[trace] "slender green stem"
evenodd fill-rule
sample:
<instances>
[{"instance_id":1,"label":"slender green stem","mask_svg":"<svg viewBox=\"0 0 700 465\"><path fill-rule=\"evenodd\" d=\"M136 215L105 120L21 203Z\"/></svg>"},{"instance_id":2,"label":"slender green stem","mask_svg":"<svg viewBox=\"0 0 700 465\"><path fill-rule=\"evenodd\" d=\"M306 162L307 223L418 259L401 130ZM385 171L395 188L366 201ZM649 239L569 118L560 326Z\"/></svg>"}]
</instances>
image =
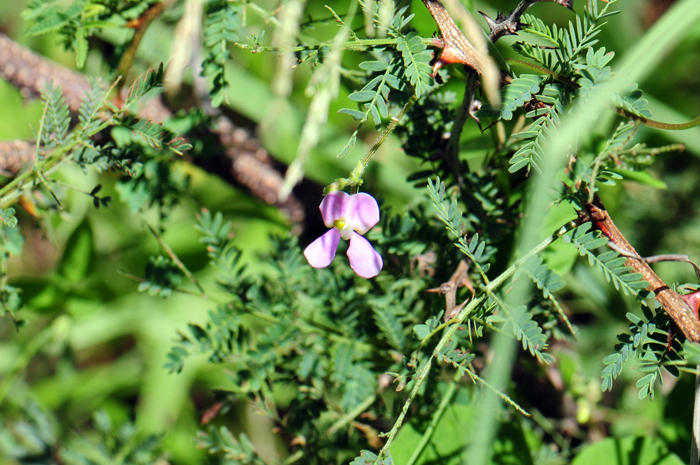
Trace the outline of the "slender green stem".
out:
<instances>
[{"instance_id":1,"label":"slender green stem","mask_svg":"<svg viewBox=\"0 0 700 465\"><path fill-rule=\"evenodd\" d=\"M683 130L692 128L700 125L700 116L699 116L692 120L684 123L668 123L660 122L636 115L620 107L615 107L614 110L620 115L630 119L646 126L659 129L672 130Z\"/></svg>"},{"instance_id":2,"label":"slender green stem","mask_svg":"<svg viewBox=\"0 0 700 465\"><path fill-rule=\"evenodd\" d=\"M296 462L302 458L303 458L305 454L304 449L300 449L285 459L282 463L282 465L289 465Z\"/></svg>"},{"instance_id":3,"label":"slender green stem","mask_svg":"<svg viewBox=\"0 0 700 465\"><path fill-rule=\"evenodd\" d=\"M370 149L363 159L351 173L349 179L345 178L339 179L327 186L324 190L324 195L331 191L340 190L347 186L352 186L352 193L356 193L362 182L362 177L369 163L379 148L383 144L412 106L419 100L414 94L406 103L400 112L396 116L392 117L390 123Z\"/></svg>"},{"instance_id":4,"label":"slender green stem","mask_svg":"<svg viewBox=\"0 0 700 465\"><path fill-rule=\"evenodd\" d=\"M206 300L213 302L220 305L224 305L227 303L222 300L217 299L205 294L187 289L176 288L172 291L180 293L199 297ZM147 282L144 278L139 277L129 273L123 270L117 270L119 274L140 283Z\"/></svg>"},{"instance_id":5,"label":"slender green stem","mask_svg":"<svg viewBox=\"0 0 700 465\"><path fill-rule=\"evenodd\" d=\"M410 109L417 101L418 97L414 94L406 103L399 113L391 119L390 123L365 156L362 161L362 170L360 173L360 177L379 148L383 144L399 123L401 119L405 116Z\"/></svg>"},{"instance_id":6,"label":"slender green stem","mask_svg":"<svg viewBox=\"0 0 700 465\"><path fill-rule=\"evenodd\" d=\"M316 44L282 48L267 46L260 46L236 42L232 43L239 48L246 50L252 50L256 53L263 52L286 53L317 50L324 46L329 47L333 45L331 41L327 41ZM396 47L398 43L397 38L377 38L373 39L359 39L343 42L340 47L344 50L357 51L364 51L370 48L387 46ZM438 39L432 38L422 38L421 42L429 47L441 48L443 42Z\"/></svg>"},{"instance_id":7,"label":"slender green stem","mask_svg":"<svg viewBox=\"0 0 700 465\"><path fill-rule=\"evenodd\" d=\"M3 402L10 390L15 379L29 364L38 351L50 340L58 334L66 334L66 329L70 324L70 319L66 316L60 316L54 320L51 324L29 340L23 350L21 354L16 360L14 366L10 372L6 374L0 383L0 405Z\"/></svg>"},{"instance_id":8,"label":"slender green stem","mask_svg":"<svg viewBox=\"0 0 700 465\"><path fill-rule=\"evenodd\" d=\"M344 415L329 428L326 433L328 435L332 435L346 425L372 405L376 399L376 394L372 394L364 400L353 409Z\"/></svg>"},{"instance_id":9,"label":"slender green stem","mask_svg":"<svg viewBox=\"0 0 700 465\"><path fill-rule=\"evenodd\" d=\"M206 293L204 289L196 278L189 270L163 239L159 233L153 228L150 225L146 224L148 229L168 255L175 264L191 282L195 285L202 295L206 298Z\"/></svg>"},{"instance_id":10,"label":"slender green stem","mask_svg":"<svg viewBox=\"0 0 700 465\"><path fill-rule=\"evenodd\" d=\"M512 265L483 289L487 292L492 292L499 287L510 277L514 274L518 266L519 266L530 257L539 254L556 240L579 225L580 225L580 220L573 220L565 224L519 259Z\"/></svg>"},{"instance_id":11,"label":"slender green stem","mask_svg":"<svg viewBox=\"0 0 700 465\"><path fill-rule=\"evenodd\" d=\"M74 148L83 142L79 140L74 140L64 146L58 147L50 156L41 161L37 161L35 165L35 169L26 171L16 177L6 185L0 188L0 207L6 204L7 201L16 196L13 192L21 190L24 183L37 177L37 172L45 173L50 172L64 162L67 156ZM88 133L85 137L87 138L91 137L110 126L114 125L114 121L110 119Z\"/></svg>"},{"instance_id":12,"label":"slender green stem","mask_svg":"<svg viewBox=\"0 0 700 465\"><path fill-rule=\"evenodd\" d=\"M281 25L280 21L271 13L254 3L247 3L246 7L254 12L264 19L267 23L269 21L270 24L275 27L280 27Z\"/></svg>"},{"instance_id":13,"label":"slender green stem","mask_svg":"<svg viewBox=\"0 0 700 465\"><path fill-rule=\"evenodd\" d=\"M461 325L467 318L486 298L490 294L512 276L520 265L530 257L536 255L545 249L557 239L579 225L579 221L575 220L568 222L524 255L496 278L483 288L484 292L478 297L473 298L460 312L458 316L449 322L449 325L435 347L430 357L418 371L415 379L415 383L409 394L395 423L387 436L387 440L379 455L387 455L399 429L402 425L409 408L430 371L433 361L440 353L459 329Z\"/></svg>"},{"instance_id":14,"label":"slender green stem","mask_svg":"<svg viewBox=\"0 0 700 465\"><path fill-rule=\"evenodd\" d=\"M485 380L472 371L468 370L466 372L470 377L474 381L478 381L501 398L505 402L512 406L514 408L520 413L525 416L532 416L519 405ZM499 333L504 334L503 331Z\"/></svg>"},{"instance_id":15,"label":"slender green stem","mask_svg":"<svg viewBox=\"0 0 700 465\"><path fill-rule=\"evenodd\" d=\"M684 130L700 126L700 116L697 117L690 121L683 123L666 123L653 120L637 115L619 107L614 107L615 112L624 117L632 120L649 127L668 130ZM542 66L522 60L507 58L506 61L510 64L530 69L539 73L551 76L555 79L575 89L580 88L579 84Z\"/></svg>"},{"instance_id":16,"label":"slender green stem","mask_svg":"<svg viewBox=\"0 0 700 465\"><path fill-rule=\"evenodd\" d=\"M437 425L441 419L447 407L451 402L457 391L458 382L463 377L459 369L454 376L442 398L437 410L433 414L430 423L423 434L419 443L406 464L407 465L414 465L431 439Z\"/></svg>"},{"instance_id":17,"label":"slender green stem","mask_svg":"<svg viewBox=\"0 0 700 465\"><path fill-rule=\"evenodd\" d=\"M580 87L577 83L545 67L529 62L522 60L510 58L505 58L506 61L509 65L513 65L521 67L546 75L550 76L556 80L561 82L575 89Z\"/></svg>"}]
</instances>

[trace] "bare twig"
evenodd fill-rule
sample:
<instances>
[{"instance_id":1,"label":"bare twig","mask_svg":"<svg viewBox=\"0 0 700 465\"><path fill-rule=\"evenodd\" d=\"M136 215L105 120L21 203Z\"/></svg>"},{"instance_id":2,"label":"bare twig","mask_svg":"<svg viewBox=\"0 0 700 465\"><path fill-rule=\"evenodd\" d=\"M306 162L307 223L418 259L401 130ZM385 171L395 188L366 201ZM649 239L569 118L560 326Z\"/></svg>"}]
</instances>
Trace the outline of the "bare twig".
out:
<instances>
[{"instance_id":1,"label":"bare twig","mask_svg":"<svg viewBox=\"0 0 700 465\"><path fill-rule=\"evenodd\" d=\"M161 235L152 227L146 222L146 226L149 231L155 238L180 271L191 281L200 292L202 296L206 298L206 292L194 275L183 263L163 239Z\"/></svg>"},{"instance_id":2,"label":"bare twig","mask_svg":"<svg viewBox=\"0 0 700 465\"><path fill-rule=\"evenodd\" d=\"M464 260L460 260L457 268L448 282L443 283L440 287L427 290L427 292L439 293L445 295L446 305L444 321L450 320L456 316L467 302L466 300L462 303L456 306L456 295L459 288L466 287L474 294L475 290L468 276L468 265Z\"/></svg>"},{"instance_id":3,"label":"bare twig","mask_svg":"<svg viewBox=\"0 0 700 465\"><path fill-rule=\"evenodd\" d=\"M674 291L656 275L647 262L641 258L615 225L599 199L595 198L593 202L585 203L585 214L601 232L607 236L615 245L616 249L623 251L625 256L630 257L626 264L643 275L645 280L650 283L648 290L654 293L656 299L689 341L694 342L700 342L700 323L693 310L682 296Z\"/></svg>"},{"instance_id":4,"label":"bare twig","mask_svg":"<svg viewBox=\"0 0 700 465\"><path fill-rule=\"evenodd\" d=\"M137 50L146 31L152 22L162 14L166 6L166 2L161 1L155 4L145 11L138 19L130 21L127 26L134 28L135 32L133 37L125 51L122 55L121 59L117 67L117 71L116 75L122 77L117 84L116 89L118 94L124 85L130 69L135 58Z\"/></svg>"},{"instance_id":5,"label":"bare twig","mask_svg":"<svg viewBox=\"0 0 700 465\"><path fill-rule=\"evenodd\" d=\"M684 262L692 265L699 281L700 281L700 269L697 264L692 261L687 255L677 254L665 254L646 257L641 257L637 255L633 255L622 249L613 242L609 242L608 246L622 255L631 258L642 260L648 264L669 261Z\"/></svg>"},{"instance_id":6,"label":"bare twig","mask_svg":"<svg viewBox=\"0 0 700 465\"><path fill-rule=\"evenodd\" d=\"M0 174L7 176L12 176L22 169L23 166L33 161L35 157L35 152L36 146L32 141L12 140L10 141L0 141Z\"/></svg>"},{"instance_id":7,"label":"bare twig","mask_svg":"<svg viewBox=\"0 0 700 465\"><path fill-rule=\"evenodd\" d=\"M38 97L41 91L49 81L53 80L55 84L60 85L70 109L73 112L77 112L82 100L82 93L90 87L87 77L48 60L17 43L4 34L0 33L0 77L7 79L10 83L17 87L25 98Z\"/></svg>"},{"instance_id":8,"label":"bare twig","mask_svg":"<svg viewBox=\"0 0 700 465\"><path fill-rule=\"evenodd\" d=\"M459 157L459 146L462 132L464 125L470 116L475 94L478 88L478 77L476 72L465 66L467 77L465 84L465 92L462 103L459 108L455 116L450 136L445 149L445 157L457 181L461 186L463 177L462 175Z\"/></svg>"}]
</instances>

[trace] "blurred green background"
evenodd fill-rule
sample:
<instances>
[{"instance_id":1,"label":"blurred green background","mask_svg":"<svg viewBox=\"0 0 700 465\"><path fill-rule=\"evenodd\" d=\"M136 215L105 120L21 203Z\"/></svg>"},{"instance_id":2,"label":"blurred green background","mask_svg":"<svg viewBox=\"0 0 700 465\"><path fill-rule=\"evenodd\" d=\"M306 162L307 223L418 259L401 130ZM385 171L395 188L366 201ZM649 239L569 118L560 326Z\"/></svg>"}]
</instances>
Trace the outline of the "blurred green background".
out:
<instances>
[{"instance_id":1,"label":"blurred green background","mask_svg":"<svg viewBox=\"0 0 700 465\"><path fill-rule=\"evenodd\" d=\"M101 193L117 198L109 208L94 209L90 198L77 192L68 192L64 210L42 225L19 208L20 227L26 238L23 255L10 263L11 283L21 288L25 306L20 315L28 324L17 333L8 318L0 319L0 389L8 391L0 415L11 418L26 398L57 415L59 436L89 432L93 410L105 409L117 423L131 418L143 432L162 434L171 463L204 463L205 452L196 448L195 437L200 415L215 402L212 390L227 385L228 379L221 367L206 365L204 358L190 358L181 374L168 374L162 366L178 330L183 330L188 322L204 323L211 305L183 293L164 300L137 291L138 283L126 275L141 276L148 256L163 253L144 225L157 223L157 212L133 213L119 198L114 174L98 175L69 169L62 171L63 180L88 191L98 183L105 185ZM530 420L545 428L569 422L587 425L589 436L581 440L649 436L647 457L662 457L666 447L688 460L693 379L687 375L665 379L654 402L638 401L634 372L627 367L612 393L599 392L603 357L613 351L616 334L626 328L625 312L639 312L634 303L623 299L594 270L580 265L565 277L568 285L561 301L580 329L577 342L554 345L552 351L558 360L559 390L526 392L522 395L553 395L552 401L570 406L568 418L549 419L546 412L539 412ZM658 156L651 173L667 187L661 189L630 183L602 190L601 196L619 226L642 256L674 252L700 258L700 128L675 133L644 129L636 136L651 146L683 141L687 150ZM244 251L249 274L266 272L259 255L269 249L269 236L290 230L286 218L247 193L182 160L175 169L192 176L192 188L168 218L165 240L202 282L212 284L214 272L206 263L206 252L193 227L193 217L202 207L221 212L234 223L236 245ZM231 85L227 103L251 129L261 124L260 138L273 156L284 164L293 160L309 100L305 90L311 72L303 65L294 71L294 89L288 103L278 107L269 86L276 70L277 56L232 50L234 58L227 72ZM655 119L667 122L682 122L700 115L700 25L695 26L686 42L669 51L663 63L641 83ZM306 169L310 179L323 186L348 173L377 137L373 130L362 130L357 146L343 159L336 158L355 126L350 118L334 112L350 104L345 88L332 104L329 121ZM367 187L381 198L384 206L399 209L425 193L405 180L419 165L403 155L395 139L382 147L370 169ZM659 7L673 2L649 0L622 0L617 4L622 13L610 19L611 26L604 28L599 40L621 60L658 16ZM31 139L43 111L38 101L24 101L17 89L0 80L0 139ZM52 60L74 68L74 55L63 50L55 36L27 37L20 14L27 1L0 1L0 30ZM135 72L140 73L170 56L173 27L183 9L177 4L150 28L138 54ZM228 416L233 429L246 431L263 453L271 454L274 440L269 423L242 405ZM123 41L122 32L108 31L92 40L86 73L106 77L101 47ZM654 266L666 282L694 282L694 273L688 264L667 263ZM547 22L565 24L574 15L557 5L545 2L529 10ZM411 3L420 35L429 36L437 29L420 1L416 0ZM474 1L472 7L493 16L516 5L515 0ZM336 29L332 24L304 32L320 39L330 38ZM328 16L322 1L308 1L307 11L314 16ZM463 140L477 143L483 137L473 123L466 128ZM247 33L260 33L265 23L250 14ZM497 43L505 56L514 56L507 46L519 37L507 37ZM349 68L361 58L348 51L343 58ZM462 84L455 78L445 88L461 94ZM572 250L557 249L564 261L575 259ZM257 2L272 10L278 2ZM581 12L585 2L576 0L575 11ZM513 383L522 381L517 367ZM274 125L266 125L275 109ZM550 222L554 227L567 212Z\"/></svg>"}]
</instances>

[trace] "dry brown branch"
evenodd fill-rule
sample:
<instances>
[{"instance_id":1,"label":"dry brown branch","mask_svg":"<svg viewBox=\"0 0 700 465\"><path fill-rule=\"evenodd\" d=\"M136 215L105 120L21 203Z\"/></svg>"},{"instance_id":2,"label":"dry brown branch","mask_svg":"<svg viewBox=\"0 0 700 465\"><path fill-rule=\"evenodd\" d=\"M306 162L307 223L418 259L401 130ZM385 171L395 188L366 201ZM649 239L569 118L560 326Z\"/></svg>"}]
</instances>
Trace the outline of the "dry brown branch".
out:
<instances>
[{"instance_id":1,"label":"dry brown branch","mask_svg":"<svg viewBox=\"0 0 700 465\"><path fill-rule=\"evenodd\" d=\"M573 10L573 0L522 0L517 7L510 12L508 16L506 16L500 12L495 20L491 18L482 12L480 12L484 18L490 30L489 39L495 43L501 37L507 35L517 35L517 31L520 31L522 25L520 21L521 16L525 13L525 11L536 3L543 1L554 2Z\"/></svg>"},{"instance_id":2,"label":"dry brown branch","mask_svg":"<svg viewBox=\"0 0 700 465\"><path fill-rule=\"evenodd\" d=\"M654 293L656 299L689 341L694 342L700 342L700 322L684 298L673 290L659 278L646 261L640 257L615 225L602 203L596 198L594 202L585 204L587 216L602 233L620 249L624 251L624 255L630 257L626 264L643 275L645 280L650 283L648 290Z\"/></svg>"},{"instance_id":3,"label":"dry brown branch","mask_svg":"<svg viewBox=\"0 0 700 465\"><path fill-rule=\"evenodd\" d=\"M9 141L0 141L0 174L7 176L11 176L17 173L24 165L32 162L35 154L35 144L31 142L19 140L13 140Z\"/></svg>"},{"instance_id":4,"label":"dry brown branch","mask_svg":"<svg viewBox=\"0 0 700 465\"><path fill-rule=\"evenodd\" d=\"M273 161L257 139L248 130L238 127L225 116L219 116L215 132L221 142L225 157L217 163L202 163L201 165L211 173L244 186L254 195L268 204L281 208L293 222L298 224L304 222L305 214L303 206L296 197L290 196L284 203L278 200L277 193L284 179L273 166ZM0 76L6 79L21 91L26 98L40 96L40 90L51 80L56 84L61 86L64 96L72 113L77 113L84 94L89 88L89 82L86 76L55 63L35 53L0 32ZM33 161L35 147L32 142L22 141L0 142L0 171L5 174L15 174L25 165ZM140 107L138 114L139 118L161 122L172 116L172 112L156 97ZM222 166L227 166L227 171L221 172Z\"/></svg>"},{"instance_id":5,"label":"dry brown branch","mask_svg":"<svg viewBox=\"0 0 700 465\"><path fill-rule=\"evenodd\" d=\"M0 32L0 76L6 79L12 84L17 87L25 98L38 97L41 89L45 87L46 83L52 80L62 87L66 100L72 112L77 112L81 102L83 91L89 88L89 83L87 77L48 60L33 52L29 49L19 44Z\"/></svg>"},{"instance_id":6,"label":"dry brown branch","mask_svg":"<svg viewBox=\"0 0 700 465\"><path fill-rule=\"evenodd\" d=\"M469 268L467 264L464 260L460 260L457 268L448 282L442 284L440 287L428 290L426 291L445 295L446 301L446 308L444 316L444 321L448 321L456 316L463 307L469 301L467 300L457 306L456 301L456 295L459 288L466 287L474 294L475 290L468 276L468 272Z\"/></svg>"},{"instance_id":7,"label":"dry brown branch","mask_svg":"<svg viewBox=\"0 0 700 465\"><path fill-rule=\"evenodd\" d=\"M444 44L441 54L433 69L433 75L436 75L438 69L443 65L450 64L460 63L470 67L480 74L483 74L483 66L480 61L478 52L469 42L439 0L422 0L437 24Z\"/></svg>"}]
</instances>

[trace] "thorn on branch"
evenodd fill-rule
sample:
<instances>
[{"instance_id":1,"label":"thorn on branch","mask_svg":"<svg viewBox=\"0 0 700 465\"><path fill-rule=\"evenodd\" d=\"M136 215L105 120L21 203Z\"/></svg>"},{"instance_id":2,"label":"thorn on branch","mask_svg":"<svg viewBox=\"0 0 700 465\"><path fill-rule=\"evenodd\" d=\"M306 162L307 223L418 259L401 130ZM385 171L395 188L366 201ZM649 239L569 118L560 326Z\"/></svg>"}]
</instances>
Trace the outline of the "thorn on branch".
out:
<instances>
[{"instance_id":1,"label":"thorn on branch","mask_svg":"<svg viewBox=\"0 0 700 465\"><path fill-rule=\"evenodd\" d=\"M447 64L455 64L460 63L470 67L475 70L481 75L483 71L483 66L478 56L478 52L469 42L439 0L422 0L439 28L443 43L442 52L439 56L433 67L433 77L435 77L439 68Z\"/></svg>"},{"instance_id":2,"label":"thorn on branch","mask_svg":"<svg viewBox=\"0 0 700 465\"><path fill-rule=\"evenodd\" d=\"M573 10L573 0L522 0L518 6L510 12L507 16L499 12L495 20L484 13L480 11L479 12L484 18L490 30L489 39L495 43L501 37L507 35L517 35L517 31L521 30L523 26L528 26L520 22L521 17L525 11L536 3L544 1L553 2Z\"/></svg>"},{"instance_id":3,"label":"thorn on branch","mask_svg":"<svg viewBox=\"0 0 700 465\"><path fill-rule=\"evenodd\" d=\"M466 287L474 294L475 290L468 276L468 272L469 268L467 264L464 260L460 260L459 264L449 281L440 285L440 287L427 290L427 292L438 293L446 296L446 309L444 317L444 321L448 321L458 315L461 310L467 301L456 306L456 295L459 288Z\"/></svg>"}]
</instances>

